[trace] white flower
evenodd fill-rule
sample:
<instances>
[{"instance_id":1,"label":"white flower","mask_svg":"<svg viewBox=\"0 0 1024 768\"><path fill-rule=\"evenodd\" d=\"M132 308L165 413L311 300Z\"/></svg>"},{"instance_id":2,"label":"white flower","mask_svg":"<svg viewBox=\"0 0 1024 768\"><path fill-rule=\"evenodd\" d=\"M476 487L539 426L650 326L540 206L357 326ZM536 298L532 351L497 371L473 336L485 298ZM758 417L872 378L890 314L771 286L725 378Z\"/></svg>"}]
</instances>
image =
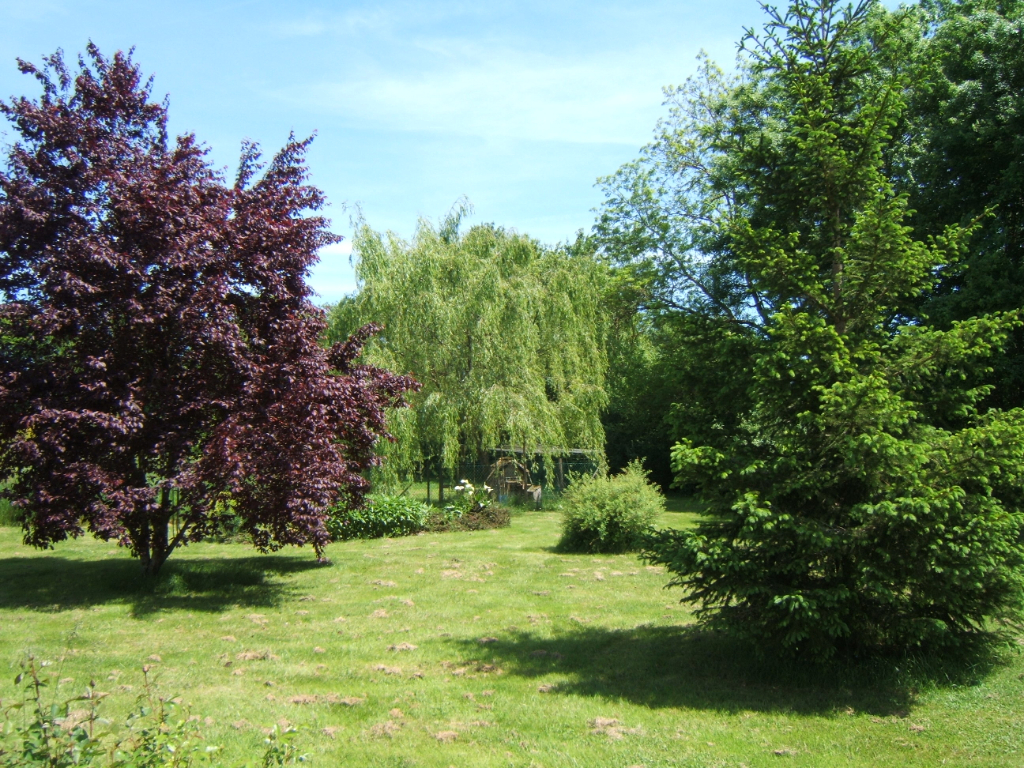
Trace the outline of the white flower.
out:
<instances>
[{"instance_id":1,"label":"white flower","mask_svg":"<svg viewBox=\"0 0 1024 768\"><path fill-rule=\"evenodd\" d=\"M454 487L455 492L456 491L462 491L464 490L464 486L462 485L458 485Z\"/></svg>"},{"instance_id":2,"label":"white flower","mask_svg":"<svg viewBox=\"0 0 1024 768\"><path fill-rule=\"evenodd\" d=\"M488 493L493 491L493 488L485 484L484 484L483 488Z\"/></svg>"}]
</instances>

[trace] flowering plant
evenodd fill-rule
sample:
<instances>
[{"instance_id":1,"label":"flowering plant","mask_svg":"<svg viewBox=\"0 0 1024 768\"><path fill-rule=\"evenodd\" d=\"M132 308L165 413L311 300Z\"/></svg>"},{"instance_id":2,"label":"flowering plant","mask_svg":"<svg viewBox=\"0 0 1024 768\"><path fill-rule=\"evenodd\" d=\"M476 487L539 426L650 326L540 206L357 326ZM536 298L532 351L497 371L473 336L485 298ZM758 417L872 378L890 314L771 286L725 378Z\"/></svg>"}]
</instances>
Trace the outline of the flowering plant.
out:
<instances>
[{"instance_id":1,"label":"flowering plant","mask_svg":"<svg viewBox=\"0 0 1024 768\"><path fill-rule=\"evenodd\" d=\"M460 518L464 515L484 510L491 504L493 488L485 484L479 487L475 486L467 480L463 479L459 484L453 487L454 496L445 507L446 516L453 518Z\"/></svg>"}]
</instances>

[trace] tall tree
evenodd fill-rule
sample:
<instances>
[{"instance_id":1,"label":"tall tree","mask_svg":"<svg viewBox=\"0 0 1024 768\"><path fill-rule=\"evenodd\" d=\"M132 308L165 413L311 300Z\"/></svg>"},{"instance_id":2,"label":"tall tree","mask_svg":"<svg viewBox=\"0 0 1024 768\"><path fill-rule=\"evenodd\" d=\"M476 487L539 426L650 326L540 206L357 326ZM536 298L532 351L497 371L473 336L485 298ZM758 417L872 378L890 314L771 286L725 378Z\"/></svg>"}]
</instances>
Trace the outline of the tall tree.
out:
<instances>
[{"instance_id":1,"label":"tall tree","mask_svg":"<svg viewBox=\"0 0 1024 768\"><path fill-rule=\"evenodd\" d=\"M682 85L664 89L669 114L657 124L654 140L643 149L639 158L600 180L606 198L595 228L596 241L615 266L620 326L634 332L614 337L613 353L623 360L636 357L638 365L611 378L612 406L608 415L616 445L609 447L610 456L646 451L660 455L646 457L651 470L666 462L672 443L680 438L716 445L728 440L750 406L746 383L751 373L751 357L764 339L764 324L774 311L776 297L755 292L746 271L728 247L727 222L749 203L748 172L737 158L737 149L748 144L764 105L758 80L741 60L741 76L730 76L702 55L698 73ZM634 311L633 328L625 318Z\"/></svg>"},{"instance_id":2,"label":"tall tree","mask_svg":"<svg viewBox=\"0 0 1024 768\"><path fill-rule=\"evenodd\" d=\"M353 363L371 328L327 351L316 342L326 325L323 313L312 305L304 277L319 247L336 240L318 214L324 196L306 182L305 143L291 140L262 172L257 147L245 145L235 186L226 187L191 134L168 146L166 105L155 103L137 65L122 52L107 60L93 45L73 73L58 52L41 68L18 62L43 88L38 101L22 98L0 104L0 112L12 122L21 140L11 147L0 181L0 473L13 479L7 492L21 509L28 543L45 547L88 530L129 547L153 575L176 547L207 535L227 517L235 517L261 550L310 542L319 555L329 538L323 523L337 500L358 505L367 484L359 473L375 461L374 445L385 433L384 408L398 404L411 381Z\"/></svg>"},{"instance_id":3,"label":"tall tree","mask_svg":"<svg viewBox=\"0 0 1024 768\"><path fill-rule=\"evenodd\" d=\"M393 470L424 463L455 472L461 461L475 461L493 447L509 446L550 456L575 448L589 450L603 458L604 435L600 420L606 370L601 303L604 272L589 252L570 249L549 250L527 237L486 224L460 234L459 226L467 207L459 204L438 228L421 220L411 243L391 234L381 235L362 223L353 242L360 289L356 299L339 305L332 320L337 335L372 318L384 326L384 333L368 347L367 359L390 369L409 371L423 386L410 400L413 409L396 415L392 424L397 443L383 446Z\"/></svg>"},{"instance_id":4,"label":"tall tree","mask_svg":"<svg viewBox=\"0 0 1024 768\"><path fill-rule=\"evenodd\" d=\"M942 269L940 284L921 306L929 322L946 328L953 322L989 312L1013 310L1024 307L1024 2L1013 0L941 0L927 4L931 10L933 30L922 49L930 70L913 92L908 123L915 139L904 183L914 212L912 223L921 236L941 234L946 225L979 222L963 259ZM996 357L989 381L995 386L987 401L1004 408L1024 405L1024 331L1013 333L1007 352Z\"/></svg>"},{"instance_id":5,"label":"tall tree","mask_svg":"<svg viewBox=\"0 0 1024 768\"><path fill-rule=\"evenodd\" d=\"M607 388L610 401L602 416L607 437L606 450L610 470L623 470L631 461L641 460L653 480L667 489L674 483L669 451L680 437L706 444L716 444L734 434L738 421L746 411L751 348L759 341L752 328L737 325L721 317L696 311L685 311L662 301L629 264L612 267L614 275L606 304L609 315L609 368Z\"/></svg>"},{"instance_id":6,"label":"tall tree","mask_svg":"<svg viewBox=\"0 0 1024 768\"><path fill-rule=\"evenodd\" d=\"M949 640L985 627L986 617L1012 614L1022 606L1024 584L1020 480L1024 474L1024 412L979 410L987 389L964 382L1020 323L1016 315L980 317L937 330L906 324L907 313L933 285L936 269L955 262L969 232L952 227L928 243L916 240L907 224L907 199L896 192L887 170L914 75L922 19L913 9L891 13L870 0L844 7L834 0L795 0L784 13L768 6L765 30L744 40L750 57L742 80L684 108L702 117L673 139L688 163L677 167L694 182L681 198L684 280L697 289L680 313L706 317L722 329L708 338L725 348L730 327L750 341L750 371L739 417L713 441L681 440L672 453L680 481L696 482L710 506L710 517L695 531L666 531L651 538L647 557L666 565L703 622L768 645L828 655L840 648L859 649Z\"/></svg>"}]
</instances>

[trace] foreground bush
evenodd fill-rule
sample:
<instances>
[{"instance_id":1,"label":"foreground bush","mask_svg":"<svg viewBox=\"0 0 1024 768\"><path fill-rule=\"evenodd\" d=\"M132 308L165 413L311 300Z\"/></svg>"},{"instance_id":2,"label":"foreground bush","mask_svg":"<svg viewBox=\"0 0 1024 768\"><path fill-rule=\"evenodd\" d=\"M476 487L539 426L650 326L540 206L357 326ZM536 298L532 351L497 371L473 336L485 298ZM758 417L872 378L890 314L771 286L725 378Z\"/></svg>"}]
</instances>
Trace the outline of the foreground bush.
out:
<instances>
[{"instance_id":1,"label":"foreground bush","mask_svg":"<svg viewBox=\"0 0 1024 768\"><path fill-rule=\"evenodd\" d=\"M414 534L424 529L430 508L426 504L404 496L376 494L367 497L367 504L359 509L339 511L328 521L328 529L334 541L358 539L405 536Z\"/></svg>"},{"instance_id":2,"label":"foreground bush","mask_svg":"<svg viewBox=\"0 0 1024 768\"><path fill-rule=\"evenodd\" d=\"M563 534L558 546L563 551L595 553L619 553L638 549L646 532L652 527L658 515L664 511L664 497L658 489L648 481L647 473L638 462L631 462L621 474L614 476L574 476L569 487L563 496Z\"/></svg>"}]
</instances>

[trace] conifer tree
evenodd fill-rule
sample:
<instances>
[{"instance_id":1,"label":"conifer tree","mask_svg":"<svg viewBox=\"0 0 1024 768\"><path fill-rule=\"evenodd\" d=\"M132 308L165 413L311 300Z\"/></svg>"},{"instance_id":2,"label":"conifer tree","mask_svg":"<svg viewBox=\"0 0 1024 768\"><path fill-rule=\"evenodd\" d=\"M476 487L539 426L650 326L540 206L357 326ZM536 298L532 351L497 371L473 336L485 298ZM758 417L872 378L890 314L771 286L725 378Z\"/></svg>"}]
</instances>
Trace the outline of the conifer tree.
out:
<instances>
[{"instance_id":1,"label":"conifer tree","mask_svg":"<svg viewBox=\"0 0 1024 768\"><path fill-rule=\"evenodd\" d=\"M939 330L909 323L907 309L934 286L937 268L956 262L970 229L950 228L928 241L917 241L907 223L907 203L887 175L886 159L906 105L920 20L912 9L890 13L873 1L844 7L834 0L795 0L784 13L769 7L766 27L744 39L749 56L745 82L723 90L708 123L721 130L727 116L734 121L712 153L714 199L696 199L716 214L693 244L702 251L706 273L728 277L738 296L730 309L755 339L745 405L734 428L712 444L683 439L672 451L679 480L697 483L709 505L708 518L696 531L666 531L651 538L646 556L668 567L702 622L770 646L817 654L948 641L985 628L988 617L1013 615L1021 608L1024 583L1020 481L1024 475L1024 412L979 409L988 388L968 383L1020 322L1016 313L976 317Z\"/></svg>"}]
</instances>

